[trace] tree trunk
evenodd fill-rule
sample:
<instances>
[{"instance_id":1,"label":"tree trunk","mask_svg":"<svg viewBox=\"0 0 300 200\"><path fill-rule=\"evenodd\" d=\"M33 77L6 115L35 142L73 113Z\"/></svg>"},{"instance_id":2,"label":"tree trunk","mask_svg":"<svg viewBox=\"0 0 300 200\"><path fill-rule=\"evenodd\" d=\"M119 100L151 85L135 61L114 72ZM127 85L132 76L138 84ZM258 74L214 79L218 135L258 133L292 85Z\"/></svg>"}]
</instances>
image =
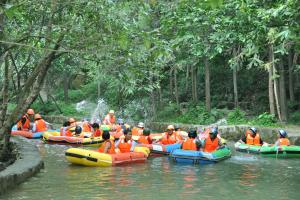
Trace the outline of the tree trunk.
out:
<instances>
[{"instance_id":1,"label":"tree trunk","mask_svg":"<svg viewBox=\"0 0 300 200\"><path fill-rule=\"evenodd\" d=\"M288 117L287 106L286 94L285 81L285 73L283 61L283 57L282 56L279 62L279 75L280 73L279 82L279 89L280 99L281 117L283 122L287 122Z\"/></svg>"},{"instance_id":2,"label":"tree trunk","mask_svg":"<svg viewBox=\"0 0 300 200\"><path fill-rule=\"evenodd\" d=\"M198 100L198 90L197 86L198 80L197 81L198 77L197 79L198 75L198 68L196 65L194 69L195 70L194 73L194 89L195 95L194 93L195 97L195 101L197 104Z\"/></svg>"},{"instance_id":3,"label":"tree trunk","mask_svg":"<svg viewBox=\"0 0 300 200\"><path fill-rule=\"evenodd\" d=\"M173 70L171 67L169 74L169 91L170 89L169 93L170 91L170 96L173 100Z\"/></svg>"},{"instance_id":4,"label":"tree trunk","mask_svg":"<svg viewBox=\"0 0 300 200\"><path fill-rule=\"evenodd\" d=\"M197 71L196 66L192 66L191 69L192 86L192 99L194 103L195 101L195 104L198 100L197 91Z\"/></svg>"},{"instance_id":5,"label":"tree trunk","mask_svg":"<svg viewBox=\"0 0 300 200\"><path fill-rule=\"evenodd\" d=\"M274 82L274 92L276 105L278 118L279 118L279 121L282 121L281 112L280 102L279 97L280 94L278 93L280 92L279 89L278 78L275 78L273 84ZM277 73L277 72L275 64L273 64L273 73L275 77Z\"/></svg>"},{"instance_id":6,"label":"tree trunk","mask_svg":"<svg viewBox=\"0 0 300 200\"><path fill-rule=\"evenodd\" d=\"M4 56L4 76L2 92L2 105L0 107L0 127L2 127L4 122L7 111L8 101L8 94L9 76L9 68L8 55L7 57L8 53L7 51L6 54ZM1 140L1 136L0 134L0 138Z\"/></svg>"},{"instance_id":7,"label":"tree trunk","mask_svg":"<svg viewBox=\"0 0 300 200\"><path fill-rule=\"evenodd\" d=\"M210 85L210 70L208 60L207 58L204 59L205 69L205 93L206 105L206 109L209 113L211 109L211 102Z\"/></svg>"},{"instance_id":8,"label":"tree trunk","mask_svg":"<svg viewBox=\"0 0 300 200\"><path fill-rule=\"evenodd\" d=\"M177 106L179 109L179 96L178 89L177 74L177 70L175 67L174 72L174 79L175 93L175 97Z\"/></svg>"},{"instance_id":9,"label":"tree trunk","mask_svg":"<svg viewBox=\"0 0 300 200\"><path fill-rule=\"evenodd\" d=\"M233 80L234 96L234 104L235 108L238 108L238 96L237 81L237 74L238 64L236 64L233 68ZM239 53L238 50L237 51L235 47L234 49L234 53L233 51L234 57L237 57L238 53Z\"/></svg>"},{"instance_id":10,"label":"tree trunk","mask_svg":"<svg viewBox=\"0 0 300 200\"><path fill-rule=\"evenodd\" d=\"M188 88L189 90L189 77L190 71L189 70L189 66L187 66L186 70L185 85L185 93L188 94L189 93Z\"/></svg>"},{"instance_id":11,"label":"tree trunk","mask_svg":"<svg viewBox=\"0 0 300 200\"><path fill-rule=\"evenodd\" d=\"M101 71L100 66L98 66L98 77L97 92L97 96L99 100L101 96L101 81L100 77Z\"/></svg>"},{"instance_id":12,"label":"tree trunk","mask_svg":"<svg viewBox=\"0 0 300 200\"><path fill-rule=\"evenodd\" d=\"M269 79L268 84L269 98L270 114L274 115L275 117L275 104L274 95L273 78L273 67L274 57L273 50L273 46L271 45L269 49L269 61L270 65L268 69Z\"/></svg>"},{"instance_id":13,"label":"tree trunk","mask_svg":"<svg viewBox=\"0 0 300 200\"><path fill-rule=\"evenodd\" d=\"M298 58L299 54L297 53L295 53L293 59L293 68L295 68L295 67L298 63ZM293 88L294 90L296 85L297 86L299 87L299 74L297 73L295 73L296 77L295 75L295 81L293 85L294 86Z\"/></svg>"},{"instance_id":14,"label":"tree trunk","mask_svg":"<svg viewBox=\"0 0 300 200\"><path fill-rule=\"evenodd\" d=\"M68 103L69 99L68 93L69 87L69 83L70 77L69 79L69 74L66 70L64 73L64 102L67 103Z\"/></svg>"},{"instance_id":15,"label":"tree trunk","mask_svg":"<svg viewBox=\"0 0 300 200\"><path fill-rule=\"evenodd\" d=\"M17 106L13 111L10 116L5 116L4 122L0 129L0 161L4 161L9 153L9 141L11 129L12 125L17 121L19 115L23 114L28 108L36 98L40 91L43 84L43 82L48 71L51 66L53 60L59 56L54 53L59 47L64 35L61 35L57 41L57 42L53 49L55 51L51 51L48 53L46 53L44 57L37 64L27 80L24 85L22 89L19 93L20 98L17 102Z\"/></svg>"},{"instance_id":16,"label":"tree trunk","mask_svg":"<svg viewBox=\"0 0 300 200\"><path fill-rule=\"evenodd\" d=\"M192 99L194 103L195 101L195 86L194 81L195 83L194 76L194 71L193 67L194 69L193 65L190 70L191 72L191 78L192 92Z\"/></svg>"},{"instance_id":17,"label":"tree trunk","mask_svg":"<svg viewBox=\"0 0 300 200\"><path fill-rule=\"evenodd\" d=\"M292 51L290 51L288 57L288 65L289 69L288 67L289 71L288 69L289 75L289 93L290 101L295 101L294 91L293 78L293 72L294 68L293 63L293 58Z\"/></svg>"}]
</instances>

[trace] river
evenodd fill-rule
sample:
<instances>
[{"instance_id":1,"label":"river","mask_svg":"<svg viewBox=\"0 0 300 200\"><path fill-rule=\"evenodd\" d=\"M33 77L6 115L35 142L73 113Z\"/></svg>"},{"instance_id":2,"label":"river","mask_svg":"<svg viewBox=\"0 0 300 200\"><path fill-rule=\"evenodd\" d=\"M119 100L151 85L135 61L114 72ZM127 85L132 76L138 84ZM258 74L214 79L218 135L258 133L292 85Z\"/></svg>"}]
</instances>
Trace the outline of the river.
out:
<instances>
[{"instance_id":1,"label":"river","mask_svg":"<svg viewBox=\"0 0 300 200\"><path fill-rule=\"evenodd\" d=\"M72 165L67 162L64 156L64 151L70 147L62 145L54 145L44 144L38 140L31 140L37 144L42 157L45 163L45 168L38 174L19 186L0 197L0 199L17 200L38 200L43 199L52 200L72 200L93 199L97 200L114 199L209 199L232 200L258 200L262 199L283 200L295 200L300 198L300 159L285 159L265 158L258 156L235 152L234 150L231 158L216 164L202 165L198 165L176 164L169 160L168 157L150 157L146 163L103 168L97 167L92 168Z\"/></svg>"}]
</instances>

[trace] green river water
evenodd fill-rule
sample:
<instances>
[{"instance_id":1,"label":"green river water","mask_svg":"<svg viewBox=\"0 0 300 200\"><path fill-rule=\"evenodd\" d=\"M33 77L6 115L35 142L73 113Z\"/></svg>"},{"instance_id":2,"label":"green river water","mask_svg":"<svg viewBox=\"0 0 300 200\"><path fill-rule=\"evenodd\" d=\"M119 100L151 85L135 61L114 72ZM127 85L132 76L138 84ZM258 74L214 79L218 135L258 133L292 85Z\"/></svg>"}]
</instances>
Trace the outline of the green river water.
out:
<instances>
[{"instance_id":1,"label":"green river water","mask_svg":"<svg viewBox=\"0 0 300 200\"><path fill-rule=\"evenodd\" d=\"M5 195L0 197L0 199L19 200L23 199L34 200L46 199L61 200L74 200L93 199L97 200L114 199L191 199L250 200L258 200L262 199L267 200L296 200L300 199L300 159L287 159L263 158L258 156L234 152L231 158L217 164L199 165L176 164L169 160L168 157L150 157L146 163L104 168L97 167L93 168L72 165L67 162L64 156L64 152L69 146L43 144L41 141L33 140L38 146L45 163L45 168L38 174L9 192Z\"/></svg>"}]
</instances>

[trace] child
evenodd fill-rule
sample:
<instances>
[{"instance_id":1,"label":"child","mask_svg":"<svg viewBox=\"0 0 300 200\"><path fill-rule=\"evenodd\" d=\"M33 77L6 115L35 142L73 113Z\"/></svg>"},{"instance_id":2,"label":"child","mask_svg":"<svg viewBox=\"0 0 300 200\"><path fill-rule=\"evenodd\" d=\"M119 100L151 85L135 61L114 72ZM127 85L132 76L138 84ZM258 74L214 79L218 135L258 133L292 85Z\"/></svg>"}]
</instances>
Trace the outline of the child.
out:
<instances>
[{"instance_id":1,"label":"child","mask_svg":"<svg viewBox=\"0 0 300 200\"><path fill-rule=\"evenodd\" d=\"M100 127L98 123L94 123L92 124L93 132L92 137L100 137L102 134L100 130Z\"/></svg>"}]
</instances>

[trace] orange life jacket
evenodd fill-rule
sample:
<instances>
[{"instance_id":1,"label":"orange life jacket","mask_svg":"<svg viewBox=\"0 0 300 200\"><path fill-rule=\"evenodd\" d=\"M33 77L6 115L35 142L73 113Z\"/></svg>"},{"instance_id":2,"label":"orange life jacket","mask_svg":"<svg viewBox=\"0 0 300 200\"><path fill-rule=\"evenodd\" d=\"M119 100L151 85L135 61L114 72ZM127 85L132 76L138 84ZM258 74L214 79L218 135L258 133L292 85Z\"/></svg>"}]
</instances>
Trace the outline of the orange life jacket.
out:
<instances>
[{"instance_id":1,"label":"orange life jacket","mask_svg":"<svg viewBox=\"0 0 300 200\"><path fill-rule=\"evenodd\" d=\"M161 141L161 143L165 145L174 144L179 140L182 140L181 136L178 135L174 132L171 136L166 132L163 137Z\"/></svg>"},{"instance_id":2,"label":"orange life jacket","mask_svg":"<svg viewBox=\"0 0 300 200\"><path fill-rule=\"evenodd\" d=\"M212 141L210 137L208 137L205 141L205 145L204 152L211 152L215 151L218 147L219 142L219 138L217 137Z\"/></svg>"},{"instance_id":3,"label":"orange life jacket","mask_svg":"<svg viewBox=\"0 0 300 200\"><path fill-rule=\"evenodd\" d=\"M182 145L182 149L185 150L191 150L195 151L197 150L196 139L192 138L189 138L185 140Z\"/></svg>"},{"instance_id":4,"label":"orange life jacket","mask_svg":"<svg viewBox=\"0 0 300 200\"><path fill-rule=\"evenodd\" d=\"M250 145L261 146L260 141L260 135L257 133L254 138L250 135L252 134L247 134L246 137L246 144Z\"/></svg>"},{"instance_id":5,"label":"orange life jacket","mask_svg":"<svg viewBox=\"0 0 300 200\"><path fill-rule=\"evenodd\" d=\"M30 119L28 115L26 113L22 118L22 119L18 121L17 126L18 130L29 130L30 128ZM26 120L24 124L22 122L23 118L27 119Z\"/></svg>"},{"instance_id":6,"label":"orange life jacket","mask_svg":"<svg viewBox=\"0 0 300 200\"><path fill-rule=\"evenodd\" d=\"M109 148L107 153L110 154L115 154L115 145L113 141L109 139L107 140L102 144L98 150L98 152L104 153L104 150L107 142L108 144L108 141L111 145L110 150Z\"/></svg>"},{"instance_id":7,"label":"orange life jacket","mask_svg":"<svg viewBox=\"0 0 300 200\"><path fill-rule=\"evenodd\" d=\"M92 132L92 128L90 124L87 122L83 122L82 127L82 132Z\"/></svg>"},{"instance_id":8,"label":"orange life jacket","mask_svg":"<svg viewBox=\"0 0 300 200\"><path fill-rule=\"evenodd\" d=\"M73 135L73 134L70 129L71 128L67 128L65 131L65 136L72 137Z\"/></svg>"},{"instance_id":9,"label":"orange life jacket","mask_svg":"<svg viewBox=\"0 0 300 200\"><path fill-rule=\"evenodd\" d=\"M106 115L103 121L103 123L107 125L114 124L115 124L116 120L115 116L111 117L108 113L108 115Z\"/></svg>"},{"instance_id":10,"label":"orange life jacket","mask_svg":"<svg viewBox=\"0 0 300 200\"><path fill-rule=\"evenodd\" d=\"M120 143L119 143L118 147L121 153L131 152L130 151L130 150L132 146L132 140L130 140L126 142L125 143L125 139L121 139Z\"/></svg>"},{"instance_id":11,"label":"orange life jacket","mask_svg":"<svg viewBox=\"0 0 300 200\"><path fill-rule=\"evenodd\" d=\"M290 144L290 142L288 138L280 138L279 141L279 145L282 146L289 146Z\"/></svg>"},{"instance_id":12,"label":"orange life jacket","mask_svg":"<svg viewBox=\"0 0 300 200\"><path fill-rule=\"evenodd\" d=\"M132 135L141 136L143 133L143 129L136 127L135 126L132 130Z\"/></svg>"},{"instance_id":13,"label":"orange life jacket","mask_svg":"<svg viewBox=\"0 0 300 200\"><path fill-rule=\"evenodd\" d=\"M152 144L152 140L150 136L145 136L143 135L139 137L138 142L138 143L147 144Z\"/></svg>"},{"instance_id":14,"label":"orange life jacket","mask_svg":"<svg viewBox=\"0 0 300 200\"><path fill-rule=\"evenodd\" d=\"M39 119L35 121L36 128L36 132L43 132L47 130L47 126L45 121L43 119Z\"/></svg>"}]
</instances>

